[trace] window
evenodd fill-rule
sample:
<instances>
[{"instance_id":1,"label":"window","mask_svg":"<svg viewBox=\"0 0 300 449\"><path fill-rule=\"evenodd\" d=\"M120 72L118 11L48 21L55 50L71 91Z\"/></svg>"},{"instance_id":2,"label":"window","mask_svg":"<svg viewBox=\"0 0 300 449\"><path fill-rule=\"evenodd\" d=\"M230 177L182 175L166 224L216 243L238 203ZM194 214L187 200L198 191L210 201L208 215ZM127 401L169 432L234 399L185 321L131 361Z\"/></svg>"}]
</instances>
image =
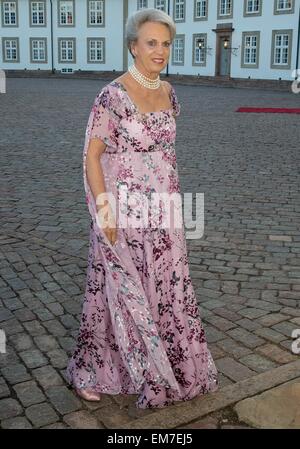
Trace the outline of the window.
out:
<instances>
[{"instance_id":1,"label":"window","mask_svg":"<svg viewBox=\"0 0 300 449\"><path fill-rule=\"evenodd\" d=\"M295 4L295 0L274 0L274 14L290 14L294 13Z\"/></svg>"},{"instance_id":2,"label":"window","mask_svg":"<svg viewBox=\"0 0 300 449\"><path fill-rule=\"evenodd\" d=\"M184 63L184 37L182 36L176 36L173 43L173 64L176 65L183 65Z\"/></svg>"},{"instance_id":3,"label":"window","mask_svg":"<svg viewBox=\"0 0 300 449\"><path fill-rule=\"evenodd\" d=\"M75 25L74 14L74 0L67 0L65 1L59 0L59 5L58 9L59 17L59 21L58 19L59 26L73 26Z\"/></svg>"},{"instance_id":4,"label":"window","mask_svg":"<svg viewBox=\"0 0 300 449\"><path fill-rule=\"evenodd\" d=\"M249 17L258 16L262 14L262 0L244 0L244 15L245 17Z\"/></svg>"},{"instance_id":5,"label":"window","mask_svg":"<svg viewBox=\"0 0 300 449\"><path fill-rule=\"evenodd\" d=\"M2 22L3 26L18 26L18 9L17 1L3 1L2 4Z\"/></svg>"},{"instance_id":6,"label":"window","mask_svg":"<svg viewBox=\"0 0 300 449\"><path fill-rule=\"evenodd\" d=\"M70 38L66 39L64 38L59 38L59 61L60 63L65 62L71 62L69 63L75 62L75 38Z\"/></svg>"},{"instance_id":7,"label":"window","mask_svg":"<svg viewBox=\"0 0 300 449\"><path fill-rule=\"evenodd\" d=\"M194 19L205 19L207 18L208 8L208 0L195 0L194 9L195 13L194 14Z\"/></svg>"},{"instance_id":8,"label":"window","mask_svg":"<svg viewBox=\"0 0 300 449\"><path fill-rule=\"evenodd\" d=\"M207 39L207 35L205 34L196 34L198 35L193 35L193 65L200 65L202 66L206 65L206 55Z\"/></svg>"},{"instance_id":9,"label":"window","mask_svg":"<svg viewBox=\"0 0 300 449\"><path fill-rule=\"evenodd\" d=\"M19 62L19 38L3 38L3 62Z\"/></svg>"},{"instance_id":10,"label":"window","mask_svg":"<svg viewBox=\"0 0 300 449\"><path fill-rule=\"evenodd\" d=\"M174 0L174 7L173 5L174 11L174 20L177 21L184 21L185 19L185 0Z\"/></svg>"},{"instance_id":11,"label":"window","mask_svg":"<svg viewBox=\"0 0 300 449\"><path fill-rule=\"evenodd\" d=\"M137 3L137 8L138 10L143 9L148 7L148 0L138 0Z\"/></svg>"},{"instance_id":12,"label":"window","mask_svg":"<svg viewBox=\"0 0 300 449\"><path fill-rule=\"evenodd\" d=\"M46 19L45 10L46 6L45 1L31 1L30 4L30 13L31 19L30 26L38 26L45 25L46 23Z\"/></svg>"},{"instance_id":13,"label":"window","mask_svg":"<svg viewBox=\"0 0 300 449\"><path fill-rule=\"evenodd\" d=\"M89 1L88 4L88 26L100 25L104 25L104 2L103 0L100 0L96 1Z\"/></svg>"},{"instance_id":14,"label":"window","mask_svg":"<svg viewBox=\"0 0 300 449\"><path fill-rule=\"evenodd\" d=\"M291 65L291 54L292 36L293 30L275 30L272 34L272 55L271 68L278 68L289 69Z\"/></svg>"},{"instance_id":15,"label":"window","mask_svg":"<svg viewBox=\"0 0 300 449\"><path fill-rule=\"evenodd\" d=\"M260 0L247 0L247 13L254 13L259 11L259 6Z\"/></svg>"},{"instance_id":16,"label":"window","mask_svg":"<svg viewBox=\"0 0 300 449\"><path fill-rule=\"evenodd\" d=\"M90 38L89 40L88 38L88 63L102 62L103 64L104 60L104 39L102 38L98 39L94 39Z\"/></svg>"},{"instance_id":17,"label":"window","mask_svg":"<svg viewBox=\"0 0 300 449\"><path fill-rule=\"evenodd\" d=\"M218 19L231 18L232 18L233 10L233 0L218 0Z\"/></svg>"},{"instance_id":18,"label":"window","mask_svg":"<svg viewBox=\"0 0 300 449\"><path fill-rule=\"evenodd\" d=\"M241 67L246 68L258 68L259 64L259 54L260 36L260 32L256 31L254 32L243 32L242 37L242 56Z\"/></svg>"},{"instance_id":19,"label":"window","mask_svg":"<svg viewBox=\"0 0 300 449\"><path fill-rule=\"evenodd\" d=\"M30 38L31 46L31 61L32 63L37 62L47 62L46 43L46 38Z\"/></svg>"},{"instance_id":20,"label":"window","mask_svg":"<svg viewBox=\"0 0 300 449\"><path fill-rule=\"evenodd\" d=\"M155 0L155 8L162 11L166 11L166 0Z\"/></svg>"}]
</instances>

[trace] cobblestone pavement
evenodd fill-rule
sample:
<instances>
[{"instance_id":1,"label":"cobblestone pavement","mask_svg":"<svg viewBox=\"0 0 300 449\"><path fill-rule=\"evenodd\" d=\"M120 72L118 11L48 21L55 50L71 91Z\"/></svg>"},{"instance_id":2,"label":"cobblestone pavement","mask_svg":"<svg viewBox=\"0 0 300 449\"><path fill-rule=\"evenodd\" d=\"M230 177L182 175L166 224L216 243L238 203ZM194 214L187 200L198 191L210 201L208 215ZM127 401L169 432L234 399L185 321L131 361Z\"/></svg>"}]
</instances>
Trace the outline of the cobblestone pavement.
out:
<instances>
[{"instance_id":1,"label":"cobblestone pavement","mask_svg":"<svg viewBox=\"0 0 300 449\"><path fill-rule=\"evenodd\" d=\"M238 106L270 106L299 107L300 97L292 93L212 87L174 85L183 110L177 122L177 154L182 192L204 192L205 210L205 227L202 239L188 241L190 269L209 343L220 374L220 392L198 399L204 407L194 410L192 401L182 404L182 418L164 425L172 427L243 427L232 408L232 402L245 398L250 390L259 384L263 390L287 380L292 369L294 378L300 357L291 351L291 332L300 327L300 233L299 174L296 167L299 162L299 116L287 114L246 114L234 112ZM115 428L121 426L138 427L165 414L166 420L178 406L159 411L135 409L134 397L104 396L98 405L81 400L67 387L64 371L78 331L86 274L89 227L89 216L84 197L82 174L82 152L85 128L92 101L105 82L90 80L10 79L7 83L7 93L0 96L1 227L0 250L0 327L7 335L7 354L0 354L0 419L2 428L55 428L80 427ZM221 393L223 400L215 405Z\"/></svg>"}]
</instances>

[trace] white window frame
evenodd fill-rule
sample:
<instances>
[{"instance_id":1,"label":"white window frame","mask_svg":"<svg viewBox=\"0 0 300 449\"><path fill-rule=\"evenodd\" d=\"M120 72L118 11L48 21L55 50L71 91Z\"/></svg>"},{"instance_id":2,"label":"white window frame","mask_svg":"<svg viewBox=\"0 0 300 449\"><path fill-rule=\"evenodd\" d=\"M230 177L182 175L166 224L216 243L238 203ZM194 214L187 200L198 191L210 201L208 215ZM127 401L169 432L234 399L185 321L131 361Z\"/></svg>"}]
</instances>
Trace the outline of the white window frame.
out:
<instances>
[{"instance_id":1,"label":"white window frame","mask_svg":"<svg viewBox=\"0 0 300 449\"><path fill-rule=\"evenodd\" d=\"M59 47L60 55L60 61L61 63L70 62L74 62L74 41L66 38L61 40L60 41L60 49ZM65 51L67 57L70 50L72 51L72 58L66 57L68 58L63 58L63 51ZM63 43L65 43L66 44L66 48L63 48ZM71 43L72 45L70 46L69 44Z\"/></svg>"},{"instance_id":2,"label":"white window frame","mask_svg":"<svg viewBox=\"0 0 300 449\"><path fill-rule=\"evenodd\" d=\"M176 21L184 21L185 19L185 0L175 0L174 7L174 17Z\"/></svg>"},{"instance_id":3,"label":"white window frame","mask_svg":"<svg viewBox=\"0 0 300 449\"><path fill-rule=\"evenodd\" d=\"M206 62L206 58L205 49L200 49L198 45L196 45L196 43L200 38L203 42L205 48L206 46L206 38L202 36L195 36L194 39L194 54L193 63L196 65L204 65ZM197 59L197 55L201 55L201 57Z\"/></svg>"},{"instance_id":4,"label":"white window frame","mask_svg":"<svg viewBox=\"0 0 300 449\"><path fill-rule=\"evenodd\" d=\"M3 44L4 53L3 58L3 62L19 62L19 57L18 50L19 52L18 45L18 40L14 38L3 38L4 41ZM12 52L15 52L15 58L9 57L7 57L7 49L11 54L12 57ZM8 43L11 45L7 46L7 44ZM16 45L12 45L13 42Z\"/></svg>"},{"instance_id":5,"label":"white window frame","mask_svg":"<svg viewBox=\"0 0 300 449\"><path fill-rule=\"evenodd\" d=\"M4 1L2 2L3 14L3 26L18 26L18 16L17 18L18 10L18 6L17 1ZM7 23L6 24L5 20L7 16L9 18L9 22ZM15 21L13 23L12 21L12 17L14 17ZM7 6L8 8L7 12L6 10Z\"/></svg>"},{"instance_id":6,"label":"white window frame","mask_svg":"<svg viewBox=\"0 0 300 449\"><path fill-rule=\"evenodd\" d=\"M59 26L74 26L74 5L73 0L64 0L59 2ZM71 14L72 19L72 23L68 23L68 15ZM65 19L66 21L64 24L62 21L63 13L65 15Z\"/></svg>"},{"instance_id":7,"label":"white window frame","mask_svg":"<svg viewBox=\"0 0 300 449\"><path fill-rule=\"evenodd\" d=\"M282 11L288 11L292 10L293 6L293 1L291 0L276 0L276 10L281 12ZM282 5L282 7L279 6ZM287 5L289 4L290 6Z\"/></svg>"},{"instance_id":8,"label":"white window frame","mask_svg":"<svg viewBox=\"0 0 300 449\"><path fill-rule=\"evenodd\" d=\"M90 40L89 38L88 53L89 51L88 58L88 63L96 63L94 62L103 63L104 61L104 41L103 39L91 38ZM94 52L96 57L98 50L99 51L101 51L102 58L97 58L97 57L92 58L92 52ZM92 48L92 44L96 44L95 48ZM98 45L99 43L101 48L98 48Z\"/></svg>"},{"instance_id":9,"label":"white window frame","mask_svg":"<svg viewBox=\"0 0 300 449\"><path fill-rule=\"evenodd\" d=\"M31 22L31 26L38 26L45 25L45 8L46 6L44 1L32 1L34 2L30 2L30 12L31 18L30 16ZM36 13L37 18L37 22L35 24L33 19L35 11L33 10L33 6L35 5L37 6ZM42 11L43 21L40 21L40 6L42 6Z\"/></svg>"},{"instance_id":10,"label":"white window frame","mask_svg":"<svg viewBox=\"0 0 300 449\"><path fill-rule=\"evenodd\" d=\"M155 9L157 9L165 12L166 10L166 0L155 0Z\"/></svg>"},{"instance_id":11,"label":"white window frame","mask_svg":"<svg viewBox=\"0 0 300 449\"><path fill-rule=\"evenodd\" d=\"M232 0L220 0L220 5L219 16L225 17L226 16L230 16L232 13Z\"/></svg>"},{"instance_id":12,"label":"white window frame","mask_svg":"<svg viewBox=\"0 0 300 449\"><path fill-rule=\"evenodd\" d=\"M173 43L173 64L183 65L184 63L184 38L182 37L175 37ZM179 55L182 55L182 59L178 58Z\"/></svg>"},{"instance_id":13,"label":"white window frame","mask_svg":"<svg viewBox=\"0 0 300 449\"><path fill-rule=\"evenodd\" d=\"M137 0L137 10L139 10L143 9L148 8L148 0Z\"/></svg>"},{"instance_id":14,"label":"white window frame","mask_svg":"<svg viewBox=\"0 0 300 449\"><path fill-rule=\"evenodd\" d=\"M246 14L257 14L260 10L260 1L262 0L247 0L246 5ZM254 5L257 5L257 9L253 8L256 6ZM249 10L249 5L251 5L251 7Z\"/></svg>"},{"instance_id":15,"label":"white window frame","mask_svg":"<svg viewBox=\"0 0 300 449\"><path fill-rule=\"evenodd\" d=\"M285 33L276 33L274 37L274 52L273 65L276 66L288 66L289 55L290 47L290 35ZM288 43L286 46L283 41L286 36L288 39ZM277 41L279 37L281 40L281 45L277 45ZM284 54L286 58L286 62L283 62L283 56ZM278 55L279 53L279 62L276 61Z\"/></svg>"},{"instance_id":16,"label":"white window frame","mask_svg":"<svg viewBox=\"0 0 300 449\"><path fill-rule=\"evenodd\" d=\"M207 7L208 3L207 0L196 0L195 11L195 18L206 18L207 16ZM203 14L203 10L205 10L205 14ZM197 13L199 10L200 14L198 15Z\"/></svg>"},{"instance_id":17,"label":"white window frame","mask_svg":"<svg viewBox=\"0 0 300 449\"><path fill-rule=\"evenodd\" d=\"M32 62L46 62L46 44L45 40L37 38L35 38L31 40L31 48ZM35 51L37 51L38 55L38 58L34 58ZM44 54L44 58L41 58L40 55L43 50ZM38 43L37 48L34 48L34 43ZM42 46L40 45L41 43L42 45Z\"/></svg>"},{"instance_id":18,"label":"white window frame","mask_svg":"<svg viewBox=\"0 0 300 449\"><path fill-rule=\"evenodd\" d=\"M89 0L88 10L89 12L88 22L89 26L93 26L102 25L104 24L104 1L102 0ZM94 23L91 21L92 17L92 13L94 13L96 22ZM95 4L95 8L90 7L93 4ZM97 21L101 17L102 21Z\"/></svg>"},{"instance_id":19,"label":"white window frame","mask_svg":"<svg viewBox=\"0 0 300 449\"><path fill-rule=\"evenodd\" d=\"M257 65L258 49L258 36L253 34L249 34L244 36L244 51L243 64L249 66L253 65L253 66ZM249 45L247 45L247 40L249 40ZM255 39L255 45L252 44ZM248 60L245 59L248 54ZM253 55L255 55L254 62L253 59Z\"/></svg>"}]
</instances>

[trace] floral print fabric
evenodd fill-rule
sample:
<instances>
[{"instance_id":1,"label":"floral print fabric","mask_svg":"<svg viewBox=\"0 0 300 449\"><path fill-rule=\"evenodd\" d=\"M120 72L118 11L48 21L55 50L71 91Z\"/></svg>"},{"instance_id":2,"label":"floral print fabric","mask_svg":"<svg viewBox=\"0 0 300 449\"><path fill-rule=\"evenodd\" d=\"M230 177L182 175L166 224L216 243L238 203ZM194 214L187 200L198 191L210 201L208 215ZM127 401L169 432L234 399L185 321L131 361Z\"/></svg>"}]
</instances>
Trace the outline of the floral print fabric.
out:
<instances>
[{"instance_id":1,"label":"floral print fabric","mask_svg":"<svg viewBox=\"0 0 300 449\"><path fill-rule=\"evenodd\" d=\"M147 198L154 193L180 193L175 150L176 118L180 113L180 105L173 87L170 92L171 109L141 114L119 81L113 81L104 87L96 97L87 124L83 156L83 174L87 205L91 216L90 240L86 287L77 344L66 369L69 382L78 388L87 388L110 394L138 394L136 406L142 408L162 407L180 400L187 400L218 388L217 371L206 341L189 272L184 228L152 226L142 226L118 228L117 241L112 246L96 220L96 205L86 176L86 160L90 138L99 138L107 145L101 159L107 193L112 192L121 208L120 189L125 186L132 196L142 194ZM133 206L126 213L138 218L138 208ZM162 219L163 211L159 207L157 217Z\"/></svg>"}]
</instances>

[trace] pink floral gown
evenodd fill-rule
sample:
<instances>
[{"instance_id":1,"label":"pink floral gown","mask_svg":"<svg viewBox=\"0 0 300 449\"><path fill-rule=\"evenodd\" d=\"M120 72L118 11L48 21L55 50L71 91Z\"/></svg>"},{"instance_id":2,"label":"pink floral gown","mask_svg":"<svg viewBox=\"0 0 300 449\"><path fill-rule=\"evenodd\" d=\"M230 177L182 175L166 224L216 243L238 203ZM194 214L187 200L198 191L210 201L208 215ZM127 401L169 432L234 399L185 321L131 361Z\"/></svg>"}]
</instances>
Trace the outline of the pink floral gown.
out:
<instances>
[{"instance_id":1,"label":"pink floral gown","mask_svg":"<svg viewBox=\"0 0 300 449\"><path fill-rule=\"evenodd\" d=\"M83 155L83 173L86 198L91 216L90 242L86 286L80 327L76 347L69 361L66 374L71 385L81 388L87 388L109 394L138 394L136 406L140 408L162 407L180 400L188 400L198 395L217 390L218 386L217 371L206 341L189 272L184 228L143 227L119 228L116 243L111 245L96 219L96 207L86 174L86 159L90 138L99 138L107 145L101 159L106 189L117 197L121 186L126 186L129 192L140 192L148 197L154 192L180 193L175 150L176 124L175 118L180 112L180 105L173 87L170 92L171 108L154 112L140 113L131 100L124 86L116 80L104 86L96 97L88 120ZM134 207L127 212L134 214Z\"/></svg>"}]
</instances>

